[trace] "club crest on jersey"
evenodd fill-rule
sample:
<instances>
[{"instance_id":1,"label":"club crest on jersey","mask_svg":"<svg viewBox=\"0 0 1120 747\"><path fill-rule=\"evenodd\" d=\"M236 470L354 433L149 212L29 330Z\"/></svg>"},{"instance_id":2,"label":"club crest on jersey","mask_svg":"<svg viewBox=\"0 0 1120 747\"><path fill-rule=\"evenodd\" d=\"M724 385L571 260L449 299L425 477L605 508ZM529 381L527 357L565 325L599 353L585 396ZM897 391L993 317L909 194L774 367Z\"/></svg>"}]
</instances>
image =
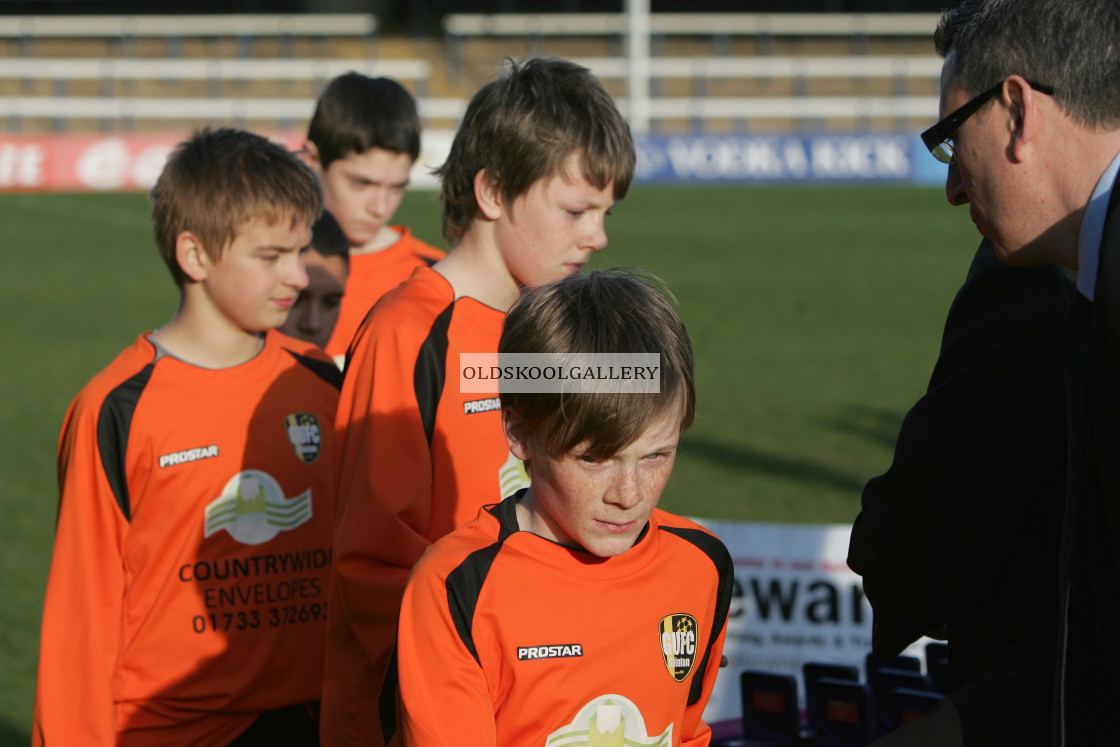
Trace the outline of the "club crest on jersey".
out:
<instances>
[{"instance_id":1,"label":"club crest on jersey","mask_svg":"<svg viewBox=\"0 0 1120 747\"><path fill-rule=\"evenodd\" d=\"M245 470L235 475L225 486L220 496L212 501L205 509L204 538L223 530L236 540L244 544L255 545L269 541L283 531L293 530L312 518L312 501L310 488L300 495L290 499L285 496L279 483L267 473L257 470Z\"/></svg>"},{"instance_id":2,"label":"club crest on jersey","mask_svg":"<svg viewBox=\"0 0 1120 747\"><path fill-rule=\"evenodd\" d=\"M285 418L285 426L290 443L297 457L306 464L311 464L318 458L321 450L321 434L318 417L313 414L307 413L292 413Z\"/></svg>"},{"instance_id":3,"label":"club crest on jersey","mask_svg":"<svg viewBox=\"0 0 1120 747\"><path fill-rule=\"evenodd\" d=\"M696 619L691 615L681 613L665 616L659 624L660 645L664 662L669 673L675 681L682 682L691 672L694 666L698 649L697 628Z\"/></svg>"},{"instance_id":4,"label":"club crest on jersey","mask_svg":"<svg viewBox=\"0 0 1120 747\"><path fill-rule=\"evenodd\" d=\"M673 743L673 722L661 734L653 735L649 734L642 714L635 703L623 696L616 694L609 694L595 698L581 708L571 722L552 732L545 741L546 747L575 747L579 745L594 747L662 747Z\"/></svg>"}]
</instances>

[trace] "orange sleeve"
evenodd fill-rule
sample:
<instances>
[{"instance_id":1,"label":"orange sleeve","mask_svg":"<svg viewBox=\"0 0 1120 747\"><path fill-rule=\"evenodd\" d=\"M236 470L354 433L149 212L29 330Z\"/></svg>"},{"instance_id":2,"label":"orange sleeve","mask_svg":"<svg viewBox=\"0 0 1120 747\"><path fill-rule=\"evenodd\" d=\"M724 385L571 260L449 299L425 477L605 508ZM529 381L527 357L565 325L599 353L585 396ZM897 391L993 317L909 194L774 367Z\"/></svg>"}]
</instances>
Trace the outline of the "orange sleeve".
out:
<instances>
[{"instance_id":1,"label":"orange sleeve","mask_svg":"<svg viewBox=\"0 0 1120 747\"><path fill-rule=\"evenodd\" d=\"M106 475L98 442L99 399L82 395L73 402L64 423L58 451L59 511L43 614L33 730L33 745L70 746L115 744L115 713L113 679L120 641L124 583L122 550L128 524ZM123 455L118 455L123 475Z\"/></svg>"},{"instance_id":2,"label":"orange sleeve","mask_svg":"<svg viewBox=\"0 0 1120 747\"><path fill-rule=\"evenodd\" d=\"M398 673L404 743L412 747L442 747L446 745L484 745L492 747L498 743L494 709L485 675L480 665L459 636L450 612L445 578L421 562L408 585L402 604L398 645Z\"/></svg>"},{"instance_id":3,"label":"orange sleeve","mask_svg":"<svg viewBox=\"0 0 1120 747\"><path fill-rule=\"evenodd\" d=\"M335 595L355 637L375 671L378 686L395 639L400 602L410 570L430 543L425 536L431 511L432 459L413 384L422 335L394 324L390 315L374 315L360 333L350 368L346 373L336 425L339 460L335 547Z\"/></svg>"}]
</instances>

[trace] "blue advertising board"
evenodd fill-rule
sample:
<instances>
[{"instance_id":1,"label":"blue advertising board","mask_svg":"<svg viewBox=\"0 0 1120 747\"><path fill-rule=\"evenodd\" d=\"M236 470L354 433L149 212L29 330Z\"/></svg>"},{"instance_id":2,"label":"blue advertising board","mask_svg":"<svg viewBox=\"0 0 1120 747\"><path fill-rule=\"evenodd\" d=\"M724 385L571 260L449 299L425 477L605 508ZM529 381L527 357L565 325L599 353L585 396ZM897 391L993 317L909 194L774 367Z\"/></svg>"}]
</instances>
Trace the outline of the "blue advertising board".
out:
<instances>
[{"instance_id":1,"label":"blue advertising board","mask_svg":"<svg viewBox=\"0 0 1120 747\"><path fill-rule=\"evenodd\" d=\"M737 184L756 182L889 182L915 184L939 184L944 182L946 167L932 158L917 135L912 133L857 133L853 134L787 135L708 135L648 136L635 138L639 157L635 181L649 183Z\"/></svg>"}]
</instances>

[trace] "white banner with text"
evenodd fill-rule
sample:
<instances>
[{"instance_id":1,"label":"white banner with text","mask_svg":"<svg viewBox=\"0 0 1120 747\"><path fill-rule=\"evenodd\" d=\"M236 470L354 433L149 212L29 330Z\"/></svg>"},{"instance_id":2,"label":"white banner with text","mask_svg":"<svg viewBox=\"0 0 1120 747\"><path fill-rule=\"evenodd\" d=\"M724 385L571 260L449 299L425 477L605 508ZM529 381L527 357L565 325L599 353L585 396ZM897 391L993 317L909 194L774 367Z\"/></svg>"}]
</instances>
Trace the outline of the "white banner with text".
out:
<instances>
[{"instance_id":1,"label":"white banner with text","mask_svg":"<svg viewBox=\"0 0 1120 747\"><path fill-rule=\"evenodd\" d=\"M720 521L692 517L722 538L734 561L735 583L724 652L730 664L722 670L704 716L709 723L737 718L741 715L739 673L748 668L793 675L801 683L802 664L812 661L853 665L864 679L864 660L871 647L872 610L864 595L860 577L848 568L846 561L851 525L810 525ZM911 646L906 653L923 659L924 639Z\"/></svg>"}]
</instances>

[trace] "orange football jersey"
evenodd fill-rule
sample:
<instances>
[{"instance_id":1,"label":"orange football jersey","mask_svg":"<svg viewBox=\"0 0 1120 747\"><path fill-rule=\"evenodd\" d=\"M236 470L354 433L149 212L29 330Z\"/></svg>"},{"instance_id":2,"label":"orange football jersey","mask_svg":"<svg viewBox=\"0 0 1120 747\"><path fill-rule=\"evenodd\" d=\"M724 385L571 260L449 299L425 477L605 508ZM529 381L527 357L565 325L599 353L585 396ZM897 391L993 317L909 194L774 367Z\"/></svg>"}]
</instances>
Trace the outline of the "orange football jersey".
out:
<instances>
[{"instance_id":1,"label":"orange football jersey","mask_svg":"<svg viewBox=\"0 0 1120 747\"><path fill-rule=\"evenodd\" d=\"M409 278L416 267L424 265L430 266L443 257L445 252L414 237L409 229L401 226L391 226L400 236L397 242L383 250L366 254L351 254L349 261L349 271L336 325L325 349L328 354L337 360L344 358L358 328L370 310L380 298Z\"/></svg>"},{"instance_id":2,"label":"orange football jersey","mask_svg":"<svg viewBox=\"0 0 1120 747\"><path fill-rule=\"evenodd\" d=\"M480 507L497 495L515 491L526 479L523 466L510 453L503 434L497 394L463 394L458 379L460 353L496 352L505 314L468 297L455 298L451 285L432 268L420 267L409 281L384 297L357 332L345 374L336 423L338 499L326 673L323 698L322 731L324 745L378 744L378 717L374 708L388 657L395 640L400 601L410 569L432 542L473 518Z\"/></svg>"},{"instance_id":3,"label":"orange football jersey","mask_svg":"<svg viewBox=\"0 0 1120 747\"><path fill-rule=\"evenodd\" d=\"M60 506L43 616L33 741L41 745L228 745L263 712L318 700L321 688L333 517L332 444L340 374L328 358L310 344L269 331L260 354L244 364L221 370L202 369L162 353L143 335L83 388L69 408L61 435L58 455Z\"/></svg>"},{"instance_id":4,"label":"orange football jersey","mask_svg":"<svg viewBox=\"0 0 1120 747\"><path fill-rule=\"evenodd\" d=\"M401 612L397 659L404 742L412 747L580 744L707 746L711 733L701 716L719 671L733 584L733 565L727 549L713 534L691 522L656 509L635 545L621 555L603 559L518 529L515 507L520 494L482 510L475 521L435 543L416 566L407 587Z\"/></svg>"}]
</instances>

